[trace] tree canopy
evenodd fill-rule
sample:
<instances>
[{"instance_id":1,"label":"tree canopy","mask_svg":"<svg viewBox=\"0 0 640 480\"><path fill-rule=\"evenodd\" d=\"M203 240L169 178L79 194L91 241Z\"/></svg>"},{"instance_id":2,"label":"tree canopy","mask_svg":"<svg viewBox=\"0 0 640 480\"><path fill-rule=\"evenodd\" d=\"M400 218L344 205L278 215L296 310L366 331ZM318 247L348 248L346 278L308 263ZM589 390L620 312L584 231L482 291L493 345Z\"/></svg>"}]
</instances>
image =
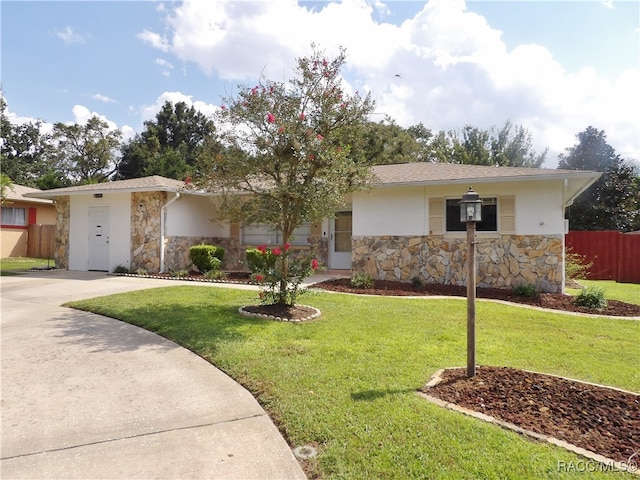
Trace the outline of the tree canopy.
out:
<instances>
[{"instance_id":1,"label":"tree canopy","mask_svg":"<svg viewBox=\"0 0 640 480\"><path fill-rule=\"evenodd\" d=\"M343 90L339 73L345 61L345 52L342 48L335 58L327 58L316 47L310 57L298 58L294 78L287 84L264 78L255 86L241 86L237 97L225 99L225 106L221 111L218 125L225 129L222 135L226 148L225 152L214 151L201 166L197 184L210 191L233 193L224 197L222 213L226 218L273 225L282 233L283 243L288 242L294 229L306 223L315 222L332 215L335 207L342 204L347 193L365 186L371 178L370 166L360 148L352 151L351 144L360 138L365 122L374 105L369 95L348 95Z\"/></svg>"},{"instance_id":2,"label":"tree canopy","mask_svg":"<svg viewBox=\"0 0 640 480\"><path fill-rule=\"evenodd\" d=\"M624 232L640 229L640 168L629 160L623 160L607 142L605 131L590 126L576 135L578 143L572 147L566 149L567 154L561 154L557 168L566 169L593 170L603 172L602 176L581 195L568 210L569 227L574 230L616 230Z\"/></svg>"},{"instance_id":3,"label":"tree canopy","mask_svg":"<svg viewBox=\"0 0 640 480\"><path fill-rule=\"evenodd\" d=\"M453 131L441 131L430 140L430 151L431 161L439 162L499 166L526 167L539 168L546 158L547 150L541 153L537 153L533 150L531 133L522 126L514 125L508 120L501 129L494 126L487 130L469 125L465 126L460 133Z\"/></svg>"},{"instance_id":4,"label":"tree canopy","mask_svg":"<svg viewBox=\"0 0 640 480\"><path fill-rule=\"evenodd\" d=\"M189 107L185 102L172 103L167 100L156 116L155 121L144 121L145 130L136 136L122 147L122 158L115 179L123 179L134 178L152 175L161 175L169 178L184 179L193 171L205 146L215 144L215 126L213 121L202 113L196 110L193 106Z\"/></svg>"},{"instance_id":5,"label":"tree canopy","mask_svg":"<svg viewBox=\"0 0 640 480\"><path fill-rule=\"evenodd\" d=\"M117 130L111 130L105 121L93 116L84 124L66 124L59 122L54 124L52 137L56 145L57 166L74 184L98 183L104 182L116 171L118 162L117 149L120 144L121 132Z\"/></svg>"}]
</instances>

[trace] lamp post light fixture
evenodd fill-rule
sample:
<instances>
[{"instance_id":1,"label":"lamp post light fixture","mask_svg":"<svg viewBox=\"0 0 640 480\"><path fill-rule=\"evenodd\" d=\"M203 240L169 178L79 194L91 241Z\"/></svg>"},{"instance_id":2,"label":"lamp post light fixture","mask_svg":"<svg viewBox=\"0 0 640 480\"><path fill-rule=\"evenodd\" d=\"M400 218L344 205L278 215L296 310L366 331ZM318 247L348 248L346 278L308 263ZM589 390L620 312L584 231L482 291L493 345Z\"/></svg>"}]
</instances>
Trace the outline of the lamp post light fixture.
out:
<instances>
[{"instance_id":1,"label":"lamp post light fixture","mask_svg":"<svg viewBox=\"0 0 640 480\"><path fill-rule=\"evenodd\" d=\"M475 346L475 316L476 284L475 239L476 223L482 220L481 212L482 202L478 193L469 186L469 189L462 197L460 204L460 222L466 223L468 259L467 274L467 378L474 377L476 373Z\"/></svg>"}]
</instances>

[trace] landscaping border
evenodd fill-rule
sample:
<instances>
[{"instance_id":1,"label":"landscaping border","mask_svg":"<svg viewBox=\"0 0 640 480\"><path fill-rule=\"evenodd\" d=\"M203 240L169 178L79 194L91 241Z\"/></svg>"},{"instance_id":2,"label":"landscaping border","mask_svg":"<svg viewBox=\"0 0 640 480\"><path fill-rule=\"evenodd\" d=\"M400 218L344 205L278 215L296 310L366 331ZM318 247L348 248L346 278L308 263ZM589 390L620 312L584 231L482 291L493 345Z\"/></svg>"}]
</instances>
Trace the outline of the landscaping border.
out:
<instances>
[{"instance_id":1,"label":"landscaping border","mask_svg":"<svg viewBox=\"0 0 640 480\"><path fill-rule=\"evenodd\" d=\"M612 466L619 470L624 471L640 476L640 470L637 463L633 461L629 463L625 462L620 462L553 437L528 430L511 423L496 418L492 416L451 403L432 396L422 391L417 391L418 395L430 402L444 408L455 411L498 426L505 428L541 441L545 441L592 460L608 466ZM551 376L589 385L616 390L635 395L640 395L637 393L621 389L549 374L543 374ZM426 389L437 386L442 380L442 375L446 369L440 369L434 373L424 387ZM539 372L524 370L525 371L538 374ZM460 367L450 367L453 368L462 368Z\"/></svg>"}]
</instances>

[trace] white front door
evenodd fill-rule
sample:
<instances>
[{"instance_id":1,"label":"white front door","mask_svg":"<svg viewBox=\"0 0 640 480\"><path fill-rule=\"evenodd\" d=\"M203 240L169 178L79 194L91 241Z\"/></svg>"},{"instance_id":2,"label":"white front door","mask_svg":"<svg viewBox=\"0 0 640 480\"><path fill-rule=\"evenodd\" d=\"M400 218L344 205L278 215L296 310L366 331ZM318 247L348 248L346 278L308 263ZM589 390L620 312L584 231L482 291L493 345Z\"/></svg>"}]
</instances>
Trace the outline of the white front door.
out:
<instances>
[{"instance_id":1,"label":"white front door","mask_svg":"<svg viewBox=\"0 0 640 480\"><path fill-rule=\"evenodd\" d=\"M329 232L329 269L351 269L352 249L352 211L344 211L342 212L336 212L335 218L330 219Z\"/></svg>"},{"instance_id":2,"label":"white front door","mask_svg":"<svg viewBox=\"0 0 640 480\"><path fill-rule=\"evenodd\" d=\"M109 271L109 207L89 207L89 247L88 251L89 255L88 270Z\"/></svg>"}]
</instances>

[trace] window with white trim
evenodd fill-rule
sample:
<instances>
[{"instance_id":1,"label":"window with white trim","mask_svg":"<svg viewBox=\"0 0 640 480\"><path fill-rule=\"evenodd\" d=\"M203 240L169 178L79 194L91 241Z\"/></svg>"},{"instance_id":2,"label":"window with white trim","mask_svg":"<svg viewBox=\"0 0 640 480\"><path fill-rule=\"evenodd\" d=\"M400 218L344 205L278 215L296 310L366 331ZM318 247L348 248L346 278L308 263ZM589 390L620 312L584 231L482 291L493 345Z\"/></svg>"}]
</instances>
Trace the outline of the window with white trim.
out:
<instances>
[{"instance_id":1,"label":"window with white trim","mask_svg":"<svg viewBox=\"0 0 640 480\"><path fill-rule=\"evenodd\" d=\"M482 221L476 224L476 230L482 232L498 232L498 220L497 197L489 197L487 198L481 198L482 202L482 208L481 213L482 217ZM457 232L466 231L466 224L460 221L460 198L456 199L446 199L446 212L445 219L447 232Z\"/></svg>"},{"instance_id":2,"label":"window with white trim","mask_svg":"<svg viewBox=\"0 0 640 480\"><path fill-rule=\"evenodd\" d=\"M283 241L281 232L271 225L261 224L244 224L242 230L242 245L282 245ZM289 241L290 245L308 245L308 240L311 233L311 224L305 224L295 229Z\"/></svg>"},{"instance_id":3,"label":"window with white trim","mask_svg":"<svg viewBox=\"0 0 640 480\"><path fill-rule=\"evenodd\" d=\"M27 226L27 209L25 208L5 207L1 207L1 225L20 226Z\"/></svg>"}]
</instances>

